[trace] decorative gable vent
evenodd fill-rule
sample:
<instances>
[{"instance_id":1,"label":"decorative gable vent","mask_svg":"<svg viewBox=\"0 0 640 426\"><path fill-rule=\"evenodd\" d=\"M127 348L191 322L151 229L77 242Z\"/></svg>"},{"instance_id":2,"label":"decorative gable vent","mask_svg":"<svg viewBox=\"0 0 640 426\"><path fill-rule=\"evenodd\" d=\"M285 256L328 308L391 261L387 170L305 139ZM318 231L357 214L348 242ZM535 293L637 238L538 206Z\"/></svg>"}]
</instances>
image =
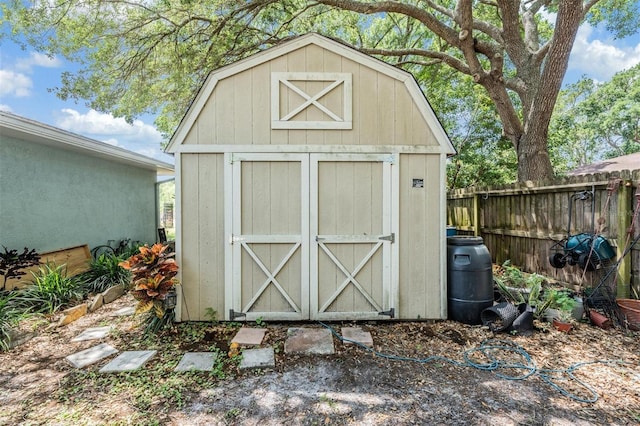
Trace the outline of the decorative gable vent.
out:
<instances>
[{"instance_id":1,"label":"decorative gable vent","mask_svg":"<svg viewBox=\"0 0 640 426\"><path fill-rule=\"evenodd\" d=\"M271 73L271 129L352 129L352 75L348 73ZM314 119L309 119L310 115Z\"/></svg>"}]
</instances>

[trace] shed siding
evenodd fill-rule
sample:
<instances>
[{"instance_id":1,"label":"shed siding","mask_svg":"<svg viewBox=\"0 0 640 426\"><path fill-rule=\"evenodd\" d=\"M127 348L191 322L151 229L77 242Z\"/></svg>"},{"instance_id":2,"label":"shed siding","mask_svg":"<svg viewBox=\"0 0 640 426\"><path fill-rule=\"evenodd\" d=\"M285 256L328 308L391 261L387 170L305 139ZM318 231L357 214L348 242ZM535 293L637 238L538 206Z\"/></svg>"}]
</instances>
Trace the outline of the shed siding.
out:
<instances>
[{"instance_id":1,"label":"shed siding","mask_svg":"<svg viewBox=\"0 0 640 426\"><path fill-rule=\"evenodd\" d=\"M181 255L181 280L183 295L183 301L181 315L183 320L201 320L207 318L206 313L207 307L216 310L220 319L224 312L224 221L223 208L224 195L223 188L223 154L184 154L180 156L182 174L180 207L181 213L182 248Z\"/></svg>"},{"instance_id":2,"label":"shed siding","mask_svg":"<svg viewBox=\"0 0 640 426\"><path fill-rule=\"evenodd\" d=\"M442 248L440 223L442 223L441 201L441 188L444 183L440 181L441 155L400 155L400 228L399 233L400 255L400 294L399 309L401 318L441 318L440 301L442 297L441 282L444 273L441 269ZM424 179L424 188L412 188L413 178Z\"/></svg>"},{"instance_id":3,"label":"shed siding","mask_svg":"<svg viewBox=\"0 0 640 426\"><path fill-rule=\"evenodd\" d=\"M315 45L310 45L219 81L183 144L298 145L422 145L437 146L438 142L422 116L404 83ZM286 72L351 73L353 80L353 128L349 130L337 130L271 129L271 105L270 80L272 72ZM302 97L281 87L280 105L283 110L293 109L302 102ZM341 89L336 89L322 98L323 104L335 111L341 111L343 106ZM324 119L324 114L313 105L295 117L294 121ZM325 87L326 82L301 82L297 85L311 96Z\"/></svg>"}]
</instances>

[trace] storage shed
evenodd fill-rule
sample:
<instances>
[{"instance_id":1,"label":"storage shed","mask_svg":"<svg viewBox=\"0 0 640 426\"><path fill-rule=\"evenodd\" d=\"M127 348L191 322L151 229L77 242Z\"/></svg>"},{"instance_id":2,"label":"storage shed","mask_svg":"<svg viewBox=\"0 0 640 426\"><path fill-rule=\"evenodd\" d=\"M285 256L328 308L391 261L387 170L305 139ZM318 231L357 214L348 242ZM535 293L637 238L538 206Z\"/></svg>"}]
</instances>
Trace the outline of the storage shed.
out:
<instances>
[{"instance_id":1,"label":"storage shed","mask_svg":"<svg viewBox=\"0 0 640 426\"><path fill-rule=\"evenodd\" d=\"M323 36L309 33L213 72L204 84L166 149L176 158L176 252L181 269L178 320L205 320L213 309L220 319L275 320L432 319L447 318L446 262L445 169L447 155L454 154L454 148L412 75Z\"/></svg>"}]
</instances>

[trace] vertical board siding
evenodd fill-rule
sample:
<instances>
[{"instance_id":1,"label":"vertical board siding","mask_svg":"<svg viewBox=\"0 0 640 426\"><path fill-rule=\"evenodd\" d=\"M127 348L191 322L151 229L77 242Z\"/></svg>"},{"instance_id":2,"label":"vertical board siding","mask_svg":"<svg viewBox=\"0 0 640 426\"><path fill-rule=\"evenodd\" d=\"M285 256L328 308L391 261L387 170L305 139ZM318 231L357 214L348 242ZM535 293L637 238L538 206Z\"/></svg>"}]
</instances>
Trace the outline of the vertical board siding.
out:
<instances>
[{"instance_id":1,"label":"vertical board siding","mask_svg":"<svg viewBox=\"0 0 640 426\"><path fill-rule=\"evenodd\" d=\"M441 280L445 271L440 270L441 249L440 232L441 217L439 185L432 184L440 181L440 155L418 155L400 155L400 228L399 233L400 255L400 293L399 310L402 318L441 318ZM424 188L413 188L413 178L424 179Z\"/></svg>"},{"instance_id":2,"label":"vertical board siding","mask_svg":"<svg viewBox=\"0 0 640 426\"><path fill-rule=\"evenodd\" d=\"M185 154L180 157L183 172L181 178L181 207L182 217L181 221L182 247L181 281L183 292L182 320L199 320L205 318L207 307L216 310L220 319L224 312L224 244L223 213L223 156L215 154Z\"/></svg>"},{"instance_id":3,"label":"vertical board siding","mask_svg":"<svg viewBox=\"0 0 640 426\"><path fill-rule=\"evenodd\" d=\"M601 233L613 247L623 250L626 244L628 226L622 224L619 212L620 194L631 199L626 201L631 210L621 216L627 216L630 223L637 202L635 197L640 178L640 171L618 173L589 175L560 179L554 182L518 184L496 187L470 188L462 190L453 190L448 193L447 213L447 223L457 228L459 234L471 234L475 232L482 236L492 255L493 261L500 264L507 260L528 272L537 272L554 279L575 286L591 287L600 283L605 272L600 270L583 273L578 266L567 266L561 269L552 268L547 258L555 241L562 240L567 234L574 235L580 233ZM632 295L640 290L640 246L636 245L629 255L631 266L631 282L621 283ZM589 200L571 199L572 195L580 192L593 190L595 195ZM619 179L628 187L624 193L621 187L608 190L611 179ZM480 224L473 223L473 212L474 199L478 201ZM636 223L634 237L640 233L640 223ZM599 221L604 221L603 227L599 226Z\"/></svg>"}]
</instances>

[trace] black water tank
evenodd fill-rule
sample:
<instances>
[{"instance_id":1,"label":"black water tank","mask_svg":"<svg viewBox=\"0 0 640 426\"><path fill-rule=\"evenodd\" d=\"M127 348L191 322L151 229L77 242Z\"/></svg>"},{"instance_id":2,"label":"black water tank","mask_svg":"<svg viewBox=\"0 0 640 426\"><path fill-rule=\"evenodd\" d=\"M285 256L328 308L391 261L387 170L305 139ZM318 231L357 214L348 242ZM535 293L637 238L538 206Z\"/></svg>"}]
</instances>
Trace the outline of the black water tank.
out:
<instances>
[{"instance_id":1,"label":"black water tank","mask_svg":"<svg viewBox=\"0 0 640 426\"><path fill-rule=\"evenodd\" d=\"M481 237L463 236L447 237L447 269L448 299L448 317L453 320L472 325L481 324L481 312L485 309L492 306L494 299L491 256Z\"/></svg>"}]
</instances>

